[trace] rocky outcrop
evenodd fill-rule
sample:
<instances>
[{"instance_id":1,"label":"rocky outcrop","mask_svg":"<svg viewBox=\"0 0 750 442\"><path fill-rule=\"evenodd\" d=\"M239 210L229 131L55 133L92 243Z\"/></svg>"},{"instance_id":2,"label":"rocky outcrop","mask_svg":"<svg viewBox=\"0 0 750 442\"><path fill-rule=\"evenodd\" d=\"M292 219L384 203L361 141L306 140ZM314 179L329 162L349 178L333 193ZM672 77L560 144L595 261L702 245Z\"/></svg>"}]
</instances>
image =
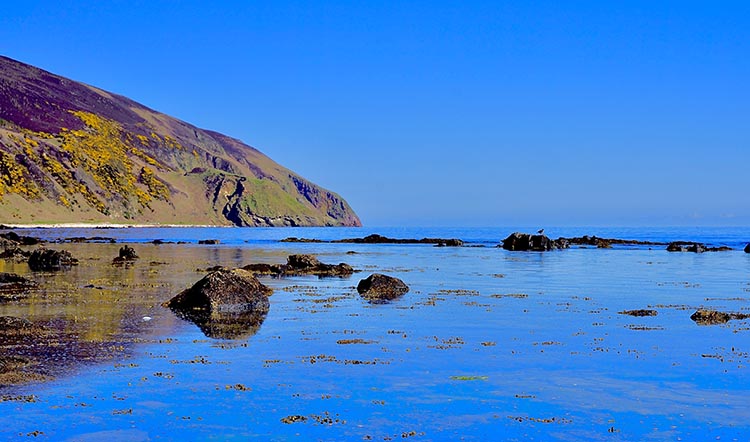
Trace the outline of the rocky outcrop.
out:
<instances>
[{"instance_id":1,"label":"rocky outcrop","mask_svg":"<svg viewBox=\"0 0 750 442\"><path fill-rule=\"evenodd\" d=\"M331 277L335 276L342 277L349 276L355 271L351 266L345 263L334 264L326 264L319 261L315 256L306 254L296 254L288 256L286 264L279 265L262 263L246 265L242 268L257 275L291 276L302 275L313 275L321 277Z\"/></svg>"},{"instance_id":2,"label":"rocky outcrop","mask_svg":"<svg viewBox=\"0 0 750 442\"><path fill-rule=\"evenodd\" d=\"M699 325L709 325L724 324L731 320L745 319L750 318L750 314L738 313L730 313L707 309L699 309L689 317Z\"/></svg>"},{"instance_id":3,"label":"rocky outcrop","mask_svg":"<svg viewBox=\"0 0 750 442\"><path fill-rule=\"evenodd\" d=\"M114 258L112 264L116 266L124 266L132 264L136 261L139 257L136 252L132 247L126 245L120 248L118 256Z\"/></svg>"},{"instance_id":4,"label":"rocky outcrop","mask_svg":"<svg viewBox=\"0 0 750 442\"><path fill-rule=\"evenodd\" d=\"M669 252L684 252L701 253L706 252L729 251L733 250L729 247L725 246L713 247L709 247L702 243L691 242L687 241L677 241L669 243L666 249Z\"/></svg>"},{"instance_id":5,"label":"rocky outcrop","mask_svg":"<svg viewBox=\"0 0 750 442\"><path fill-rule=\"evenodd\" d=\"M272 294L272 290L264 285L251 273L241 269L219 270L211 273L192 286L163 304L179 316L196 324L208 338L235 339L252 335L259 328L270 308L268 297Z\"/></svg>"},{"instance_id":6,"label":"rocky outcrop","mask_svg":"<svg viewBox=\"0 0 750 442\"><path fill-rule=\"evenodd\" d=\"M462 240L453 238L449 239L439 238L405 239L397 238L391 238L376 234L372 234L362 238L357 238L345 239L330 241L334 243L345 243L368 244L431 244L437 246L459 247L465 245Z\"/></svg>"},{"instance_id":7,"label":"rocky outcrop","mask_svg":"<svg viewBox=\"0 0 750 442\"><path fill-rule=\"evenodd\" d=\"M750 253L750 243L748 243L744 249L745 254L746 253Z\"/></svg>"},{"instance_id":8,"label":"rocky outcrop","mask_svg":"<svg viewBox=\"0 0 750 442\"><path fill-rule=\"evenodd\" d=\"M74 265L78 265L78 260L71 255L71 253L65 250L60 251L49 249L37 249L30 254L28 262L29 268L33 271L54 271L63 269Z\"/></svg>"},{"instance_id":9,"label":"rocky outcrop","mask_svg":"<svg viewBox=\"0 0 750 442\"><path fill-rule=\"evenodd\" d=\"M542 234L533 235L519 232L514 232L502 241L501 247L506 250L513 251L548 251L557 249L568 248L568 243L563 239L553 240Z\"/></svg>"},{"instance_id":10,"label":"rocky outcrop","mask_svg":"<svg viewBox=\"0 0 750 442\"><path fill-rule=\"evenodd\" d=\"M369 301L374 303L385 302L398 298L409 291L409 287L400 279L383 274L375 273L364 279L359 282L357 288L359 294Z\"/></svg>"}]
</instances>

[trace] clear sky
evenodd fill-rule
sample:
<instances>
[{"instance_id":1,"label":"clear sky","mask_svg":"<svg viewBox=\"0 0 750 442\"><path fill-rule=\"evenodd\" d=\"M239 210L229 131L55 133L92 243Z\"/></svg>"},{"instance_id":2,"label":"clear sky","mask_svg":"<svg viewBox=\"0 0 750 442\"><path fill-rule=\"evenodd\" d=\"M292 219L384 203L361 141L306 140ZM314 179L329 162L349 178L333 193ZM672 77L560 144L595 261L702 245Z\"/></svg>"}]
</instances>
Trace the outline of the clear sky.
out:
<instances>
[{"instance_id":1,"label":"clear sky","mask_svg":"<svg viewBox=\"0 0 750 442\"><path fill-rule=\"evenodd\" d=\"M750 225L750 65L750 2L742 1L449 1L265 1L55 1L5 1L0 12L0 54L121 94L190 123L242 139L303 176L344 196L368 225Z\"/></svg>"}]
</instances>

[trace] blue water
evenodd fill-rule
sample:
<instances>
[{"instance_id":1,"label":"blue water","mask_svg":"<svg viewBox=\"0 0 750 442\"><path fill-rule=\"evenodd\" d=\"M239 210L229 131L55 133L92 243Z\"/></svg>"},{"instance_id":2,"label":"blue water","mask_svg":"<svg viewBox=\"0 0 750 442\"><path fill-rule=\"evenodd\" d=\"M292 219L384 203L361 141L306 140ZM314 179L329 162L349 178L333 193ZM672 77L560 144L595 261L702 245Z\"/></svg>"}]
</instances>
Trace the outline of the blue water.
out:
<instances>
[{"instance_id":1,"label":"blue water","mask_svg":"<svg viewBox=\"0 0 750 442\"><path fill-rule=\"evenodd\" d=\"M495 247L438 248L426 245L293 244L277 241L292 236L330 240L377 233L393 237L456 237L475 245L495 246L512 231L536 231L528 227L475 229L322 229L156 228L38 230L27 233L52 239L80 236L104 236L133 244L142 258L132 269L115 269L96 257L116 255L117 244L59 244L78 254L82 262L77 270L49 278L48 298L0 308L0 315L60 315L99 325L82 333L82 339L104 339L127 330L137 338L117 359L83 365L53 381L14 388L13 394L34 394L36 402L0 402L0 438L23 438L35 431L42 440L600 440L749 440L750 410L746 405L750 348L748 320L731 321L725 325L697 326L689 317L700 306L741 313L750 310L750 255L740 250L750 238L750 229L726 228L686 229L546 228L549 237L582 235L656 241L688 240L733 247L735 252L669 253L659 247L578 248L544 253L509 252ZM315 253L323 262L346 262L363 271L349 278L261 278L274 289L269 315L256 333L237 340L210 340L193 324L177 319L159 304L202 277L196 269L215 265L238 266L254 262L281 262L290 253ZM410 292L391 304L369 304L353 289L360 279L375 271L399 277L411 287ZM90 281L107 287L112 298L96 297L79 288ZM656 317L634 317L617 314L624 309L654 308ZM189 242L185 245L151 245L152 239ZM219 246L197 245L198 239L220 239ZM282 423L288 416L303 416L304 422ZM10 269L24 274L23 264Z\"/></svg>"}]
</instances>

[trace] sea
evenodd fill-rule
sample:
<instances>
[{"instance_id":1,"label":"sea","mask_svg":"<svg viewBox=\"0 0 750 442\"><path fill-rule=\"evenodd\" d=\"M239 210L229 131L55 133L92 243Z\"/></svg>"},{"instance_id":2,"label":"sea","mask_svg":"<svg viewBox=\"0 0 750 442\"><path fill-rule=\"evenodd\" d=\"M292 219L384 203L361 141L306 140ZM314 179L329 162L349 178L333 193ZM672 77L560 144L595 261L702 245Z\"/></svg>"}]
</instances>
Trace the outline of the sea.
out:
<instances>
[{"instance_id":1,"label":"sea","mask_svg":"<svg viewBox=\"0 0 750 442\"><path fill-rule=\"evenodd\" d=\"M40 285L26 298L0 303L0 316L21 317L74 337L70 344L47 352L41 363L48 380L0 387L0 439L72 441L289 441L328 440L421 441L665 441L750 440L750 321L744 318L703 326L690 318L699 309L750 314L750 254L742 251L750 239L750 228L657 227L653 228L545 227L548 237L593 236L655 242L692 241L734 249L720 252L667 252L663 245L616 245L611 248L580 247L544 252L507 251L496 246L513 231L536 232L540 225L481 228L40 228L15 231L50 241L45 247L68 250L79 259L79 265L61 272L32 273L25 262L0 261L0 271L18 273ZM288 254L315 254L323 263L348 263L357 270L351 277L259 277L274 290L264 322L218 337L160 305L202 278L213 266L239 267L252 263L284 263ZM391 303L372 303L357 293L357 282L375 272L401 278L411 290ZM464 247L438 247L428 244L368 244L280 241L289 237L329 240L362 237L374 233L394 238L459 238ZM111 260L126 243L141 256L132 266L113 266ZM653 316L631 316L625 311L651 309ZM218 244L198 244L205 239L218 240Z\"/></svg>"}]
</instances>

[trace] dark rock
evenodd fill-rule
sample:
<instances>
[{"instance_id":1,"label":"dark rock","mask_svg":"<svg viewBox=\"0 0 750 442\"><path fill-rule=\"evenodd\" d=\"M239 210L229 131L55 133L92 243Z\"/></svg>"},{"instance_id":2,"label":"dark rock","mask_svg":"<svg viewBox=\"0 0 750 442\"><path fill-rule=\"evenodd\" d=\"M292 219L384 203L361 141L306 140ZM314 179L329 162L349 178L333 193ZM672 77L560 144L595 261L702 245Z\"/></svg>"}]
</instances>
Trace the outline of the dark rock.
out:
<instances>
[{"instance_id":1,"label":"dark rock","mask_svg":"<svg viewBox=\"0 0 750 442\"><path fill-rule=\"evenodd\" d=\"M126 265L130 265L134 263L139 257L135 251L132 247L126 245L120 248L118 256L114 258L112 264L118 266Z\"/></svg>"},{"instance_id":2,"label":"dark rock","mask_svg":"<svg viewBox=\"0 0 750 442\"><path fill-rule=\"evenodd\" d=\"M628 315L638 317L653 316L657 316L658 312L656 310L644 309L638 309L636 310L626 310L618 312L618 314Z\"/></svg>"},{"instance_id":3,"label":"dark rock","mask_svg":"<svg viewBox=\"0 0 750 442\"><path fill-rule=\"evenodd\" d=\"M643 245L648 246L663 245L667 245L667 243L648 241L632 240L612 238L603 238L585 235L580 237L565 238L563 237L557 239L556 241L564 241L572 245L588 245L595 246L599 248L611 248L612 245Z\"/></svg>"},{"instance_id":4,"label":"dark rock","mask_svg":"<svg viewBox=\"0 0 750 442\"><path fill-rule=\"evenodd\" d=\"M24 251L17 247L9 246L11 247L4 248L0 253L0 259L12 260L20 262L28 259L32 252Z\"/></svg>"},{"instance_id":5,"label":"dark rock","mask_svg":"<svg viewBox=\"0 0 750 442\"><path fill-rule=\"evenodd\" d=\"M204 240L200 240L199 239L198 244L205 244L209 245L214 244L220 244L220 240L216 239L208 239Z\"/></svg>"},{"instance_id":6,"label":"dark rock","mask_svg":"<svg viewBox=\"0 0 750 442\"><path fill-rule=\"evenodd\" d=\"M289 255L287 259L287 265L291 268L297 270L301 270L318 267L322 264L314 255L300 254L294 255Z\"/></svg>"},{"instance_id":7,"label":"dark rock","mask_svg":"<svg viewBox=\"0 0 750 442\"><path fill-rule=\"evenodd\" d=\"M165 244L164 243L164 241L160 239L156 239L152 241L152 244L157 245Z\"/></svg>"},{"instance_id":8,"label":"dark rock","mask_svg":"<svg viewBox=\"0 0 750 442\"><path fill-rule=\"evenodd\" d=\"M541 234L535 235L517 232L513 233L503 240L501 247L506 250L515 251L546 251L568 247L567 241L563 239L557 240L552 240L546 236Z\"/></svg>"},{"instance_id":9,"label":"dark rock","mask_svg":"<svg viewBox=\"0 0 750 442\"><path fill-rule=\"evenodd\" d=\"M42 242L40 239L34 237L26 236L21 236L13 232L6 233L0 234L0 237L13 241L21 245L36 245Z\"/></svg>"},{"instance_id":10,"label":"dark rock","mask_svg":"<svg viewBox=\"0 0 750 442\"><path fill-rule=\"evenodd\" d=\"M280 242L299 243L322 243L323 241L319 239L313 239L301 238L293 237L290 237L280 240Z\"/></svg>"},{"instance_id":11,"label":"dark rock","mask_svg":"<svg viewBox=\"0 0 750 442\"><path fill-rule=\"evenodd\" d=\"M245 266L241 268L257 275L281 275L284 271L283 266L273 264L258 263Z\"/></svg>"},{"instance_id":12,"label":"dark rock","mask_svg":"<svg viewBox=\"0 0 750 442\"><path fill-rule=\"evenodd\" d=\"M729 313L706 309L699 309L689 317L699 325L709 325L724 324L731 320L745 319L750 318L750 314L738 313Z\"/></svg>"},{"instance_id":13,"label":"dark rock","mask_svg":"<svg viewBox=\"0 0 750 442\"><path fill-rule=\"evenodd\" d=\"M286 266L283 270L285 275L301 275L305 274L309 275L328 276L346 276L351 275L354 271L352 267L345 263L341 263L336 265L322 263L313 255L300 254L298 255L289 255Z\"/></svg>"},{"instance_id":14,"label":"dark rock","mask_svg":"<svg viewBox=\"0 0 750 442\"><path fill-rule=\"evenodd\" d=\"M750 243L748 243L744 249L745 254L746 253L750 253Z\"/></svg>"},{"instance_id":15,"label":"dark rock","mask_svg":"<svg viewBox=\"0 0 750 442\"><path fill-rule=\"evenodd\" d=\"M726 246L713 247L709 247L704 244L700 243L685 241L676 241L669 244L666 250L670 252L686 252L701 253L706 252L729 251L734 250L730 247Z\"/></svg>"},{"instance_id":16,"label":"dark rock","mask_svg":"<svg viewBox=\"0 0 750 442\"><path fill-rule=\"evenodd\" d=\"M264 285L251 273L241 269L221 270L211 273L164 304L179 316L196 324L206 336L214 338L234 339L251 335L260 327L270 307L268 296L272 295L272 290Z\"/></svg>"},{"instance_id":17,"label":"dark rock","mask_svg":"<svg viewBox=\"0 0 750 442\"><path fill-rule=\"evenodd\" d=\"M53 271L62 269L74 265L78 265L78 260L73 257L70 252L63 250L61 251L49 249L37 249L30 254L28 263L29 267L32 271Z\"/></svg>"},{"instance_id":18,"label":"dark rock","mask_svg":"<svg viewBox=\"0 0 750 442\"><path fill-rule=\"evenodd\" d=\"M337 240L330 242L337 243L377 244L432 244L438 246L450 246L454 247L463 246L464 242L459 239L427 238L417 239L409 239L391 238L376 234L372 234L362 238L357 238Z\"/></svg>"},{"instance_id":19,"label":"dark rock","mask_svg":"<svg viewBox=\"0 0 750 442\"><path fill-rule=\"evenodd\" d=\"M360 281L357 287L358 293L371 302L383 302L395 299L401 296L409 291L409 287L400 279L386 275L376 273Z\"/></svg>"},{"instance_id":20,"label":"dark rock","mask_svg":"<svg viewBox=\"0 0 750 442\"><path fill-rule=\"evenodd\" d=\"M315 275L321 277L342 277L351 275L354 271L352 267L345 263L340 263L335 265L322 263L313 255L304 254L288 255L287 263L282 265L261 263L247 265L241 268L257 275L287 276L308 275Z\"/></svg>"}]
</instances>

